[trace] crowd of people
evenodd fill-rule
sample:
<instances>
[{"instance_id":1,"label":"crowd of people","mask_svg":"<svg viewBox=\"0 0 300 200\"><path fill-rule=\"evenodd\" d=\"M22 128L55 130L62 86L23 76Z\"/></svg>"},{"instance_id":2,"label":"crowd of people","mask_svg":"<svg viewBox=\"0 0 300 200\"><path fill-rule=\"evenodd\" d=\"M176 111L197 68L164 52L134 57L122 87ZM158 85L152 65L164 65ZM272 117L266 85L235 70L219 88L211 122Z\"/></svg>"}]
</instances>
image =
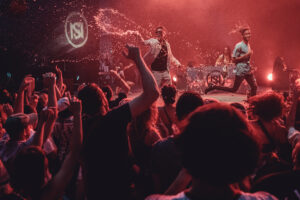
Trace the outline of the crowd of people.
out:
<instances>
[{"instance_id":1,"label":"crowd of people","mask_svg":"<svg viewBox=\"0 0 300 200\"><path fill-rule=\"evenodd\" d=\"M95 83L81 85L76 91L69 91L64 83L62 71L57 67L55 73L50 72L43 75L43 90L35 91L34 78L26 74L17 92L11 95L5 88L1 88L0 105L0 199L28 200L61 199L79 200L92 199L136 199L159 200L233 199L246 200L300 199L300 179L298 179L300 167L300 131L298 133L300 116L298 101L300 94L300 82L296 81L293 93L287 102L279 93L269 92L251 96L247 105L236 102L230 104L211 99L204 98L197 92L185 92L178 97L176 87L168 84L159 87L152 73L145 63L138 47L127 45L128 53L124 55L134 63L140 74L143 89L140 95L130 100L123 92L115 100L110 85L101 88ZM164 105L159 108L156 103L158 98L162 98Z\"/></svg>"}]
</instances>

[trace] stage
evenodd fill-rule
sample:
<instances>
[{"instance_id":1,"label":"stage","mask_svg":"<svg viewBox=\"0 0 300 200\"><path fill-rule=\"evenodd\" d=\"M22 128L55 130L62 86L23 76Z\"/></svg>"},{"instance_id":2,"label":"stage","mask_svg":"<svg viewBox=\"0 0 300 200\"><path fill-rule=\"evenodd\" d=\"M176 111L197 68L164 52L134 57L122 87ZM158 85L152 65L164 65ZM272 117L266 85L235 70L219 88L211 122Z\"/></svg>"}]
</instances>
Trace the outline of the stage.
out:
<instances>
[{"instance_id":1,"label":"stage","mask_svg":"<svg viewBox=\"0 0 300 200\"><path fill-rule=\"evenodd\" d=\"M236 102L244 104L246 103L247 96L246 94L236 93L231 93L219 91L214 91L207 94L206 95L202 94L201 96L204 100L207 99L215 99L221 102L231 103ZM271 88L269 87L258 87L257 95L271 90ZM137 93L129 93L128 97L131 99L132 99L141 93L135 92ZM161 97L160 97L157 102L157 106L163 106L163 101ZM179 90L177 94L177 100L180 96L184 91L180 90Z\"/></svg>"}]
</instances>

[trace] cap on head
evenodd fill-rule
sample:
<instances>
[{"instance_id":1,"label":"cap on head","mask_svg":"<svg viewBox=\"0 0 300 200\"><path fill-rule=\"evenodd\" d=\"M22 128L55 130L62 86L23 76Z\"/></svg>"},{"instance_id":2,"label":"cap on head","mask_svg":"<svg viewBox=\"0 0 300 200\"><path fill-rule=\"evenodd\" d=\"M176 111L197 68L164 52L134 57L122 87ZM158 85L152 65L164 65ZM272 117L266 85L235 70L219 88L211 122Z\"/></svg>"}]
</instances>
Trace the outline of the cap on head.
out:
<instances>
[{"instance_id":1,"label":"cap on head","mask_svg":"<svg viewBox=\"0 0 300 200\"><path fill-rule=\"evenodd\" d=\"M21 113L17 113L8 117L4 125L4 127L8 134L12 137L13 136L17 136L13 133L17 134L23 131L29 125L34 125L38 119L38 117L36 113L27 114Z\"/></svg>"},{"instance_id":2,"label":"cap on head","mask_svg":"<svg viewBox=\"0 0 300 200\"><path fill-rule=\"evenodd\" d=\"M66 97L64 97L62 98L57 101L58 111L60 112L65 110L70 106L70 102L68 98Z\"/></svg>"}]
</instances>

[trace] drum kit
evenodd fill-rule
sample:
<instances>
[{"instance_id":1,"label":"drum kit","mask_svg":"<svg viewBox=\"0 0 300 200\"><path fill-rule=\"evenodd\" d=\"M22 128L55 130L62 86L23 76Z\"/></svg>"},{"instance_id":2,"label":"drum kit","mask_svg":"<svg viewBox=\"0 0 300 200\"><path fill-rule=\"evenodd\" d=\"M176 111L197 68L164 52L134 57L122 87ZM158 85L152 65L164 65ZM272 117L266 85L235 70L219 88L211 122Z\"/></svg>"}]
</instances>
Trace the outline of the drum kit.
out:
<instances>
[{"instance_id":1,"label":"drum kit","mask_svg":"<svg viewBox=\"0 0 300 200\"><path fill-rule=\"evenodd\" d=\"M201 93L203 93L206 87L210 85L217 85L222 86L226 85L227 86L233 83L234 77L236 72L235 69L235 65L221 66L208 66L203 65L199 66L191 66L183 67L180 69L171 70L171 73L176 74L178 78L178 82L181 79L185 79L186 84L185 90L193 91L197 91Z\"/></svg>"}]
</instances>

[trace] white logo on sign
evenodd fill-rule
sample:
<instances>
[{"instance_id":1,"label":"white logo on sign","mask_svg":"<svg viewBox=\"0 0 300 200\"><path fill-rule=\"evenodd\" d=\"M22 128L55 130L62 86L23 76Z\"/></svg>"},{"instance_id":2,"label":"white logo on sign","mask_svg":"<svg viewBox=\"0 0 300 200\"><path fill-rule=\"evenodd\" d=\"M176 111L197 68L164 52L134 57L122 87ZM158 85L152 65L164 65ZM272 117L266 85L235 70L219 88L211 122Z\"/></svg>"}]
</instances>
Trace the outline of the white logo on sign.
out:
<instances>
[{"instance_id":1,"label":"white logo on sign","mask_svg":"<svg viewBox=\"0 0 300 200\"><path fill-rule=\"evenodd\" d=\"M88 26L87 22L85 18L82 14L74 12L70 14L69 14L66 20L65 25L65 33L67 40L73 47L78 48L83 46L86 42L88 38Z\"/></svg>"},{"instance_id":2,"label":"white logo on sign","mask_svg":"<svg viewBox=\"0 0 300 200\"><path fill-rule=\"evenodd\" d=\"M75 22L77 23L70 23L71 39L79 40L77 39L81 38L84 38L83 23L79 22Z\"/></svg>"}]
</instances>

